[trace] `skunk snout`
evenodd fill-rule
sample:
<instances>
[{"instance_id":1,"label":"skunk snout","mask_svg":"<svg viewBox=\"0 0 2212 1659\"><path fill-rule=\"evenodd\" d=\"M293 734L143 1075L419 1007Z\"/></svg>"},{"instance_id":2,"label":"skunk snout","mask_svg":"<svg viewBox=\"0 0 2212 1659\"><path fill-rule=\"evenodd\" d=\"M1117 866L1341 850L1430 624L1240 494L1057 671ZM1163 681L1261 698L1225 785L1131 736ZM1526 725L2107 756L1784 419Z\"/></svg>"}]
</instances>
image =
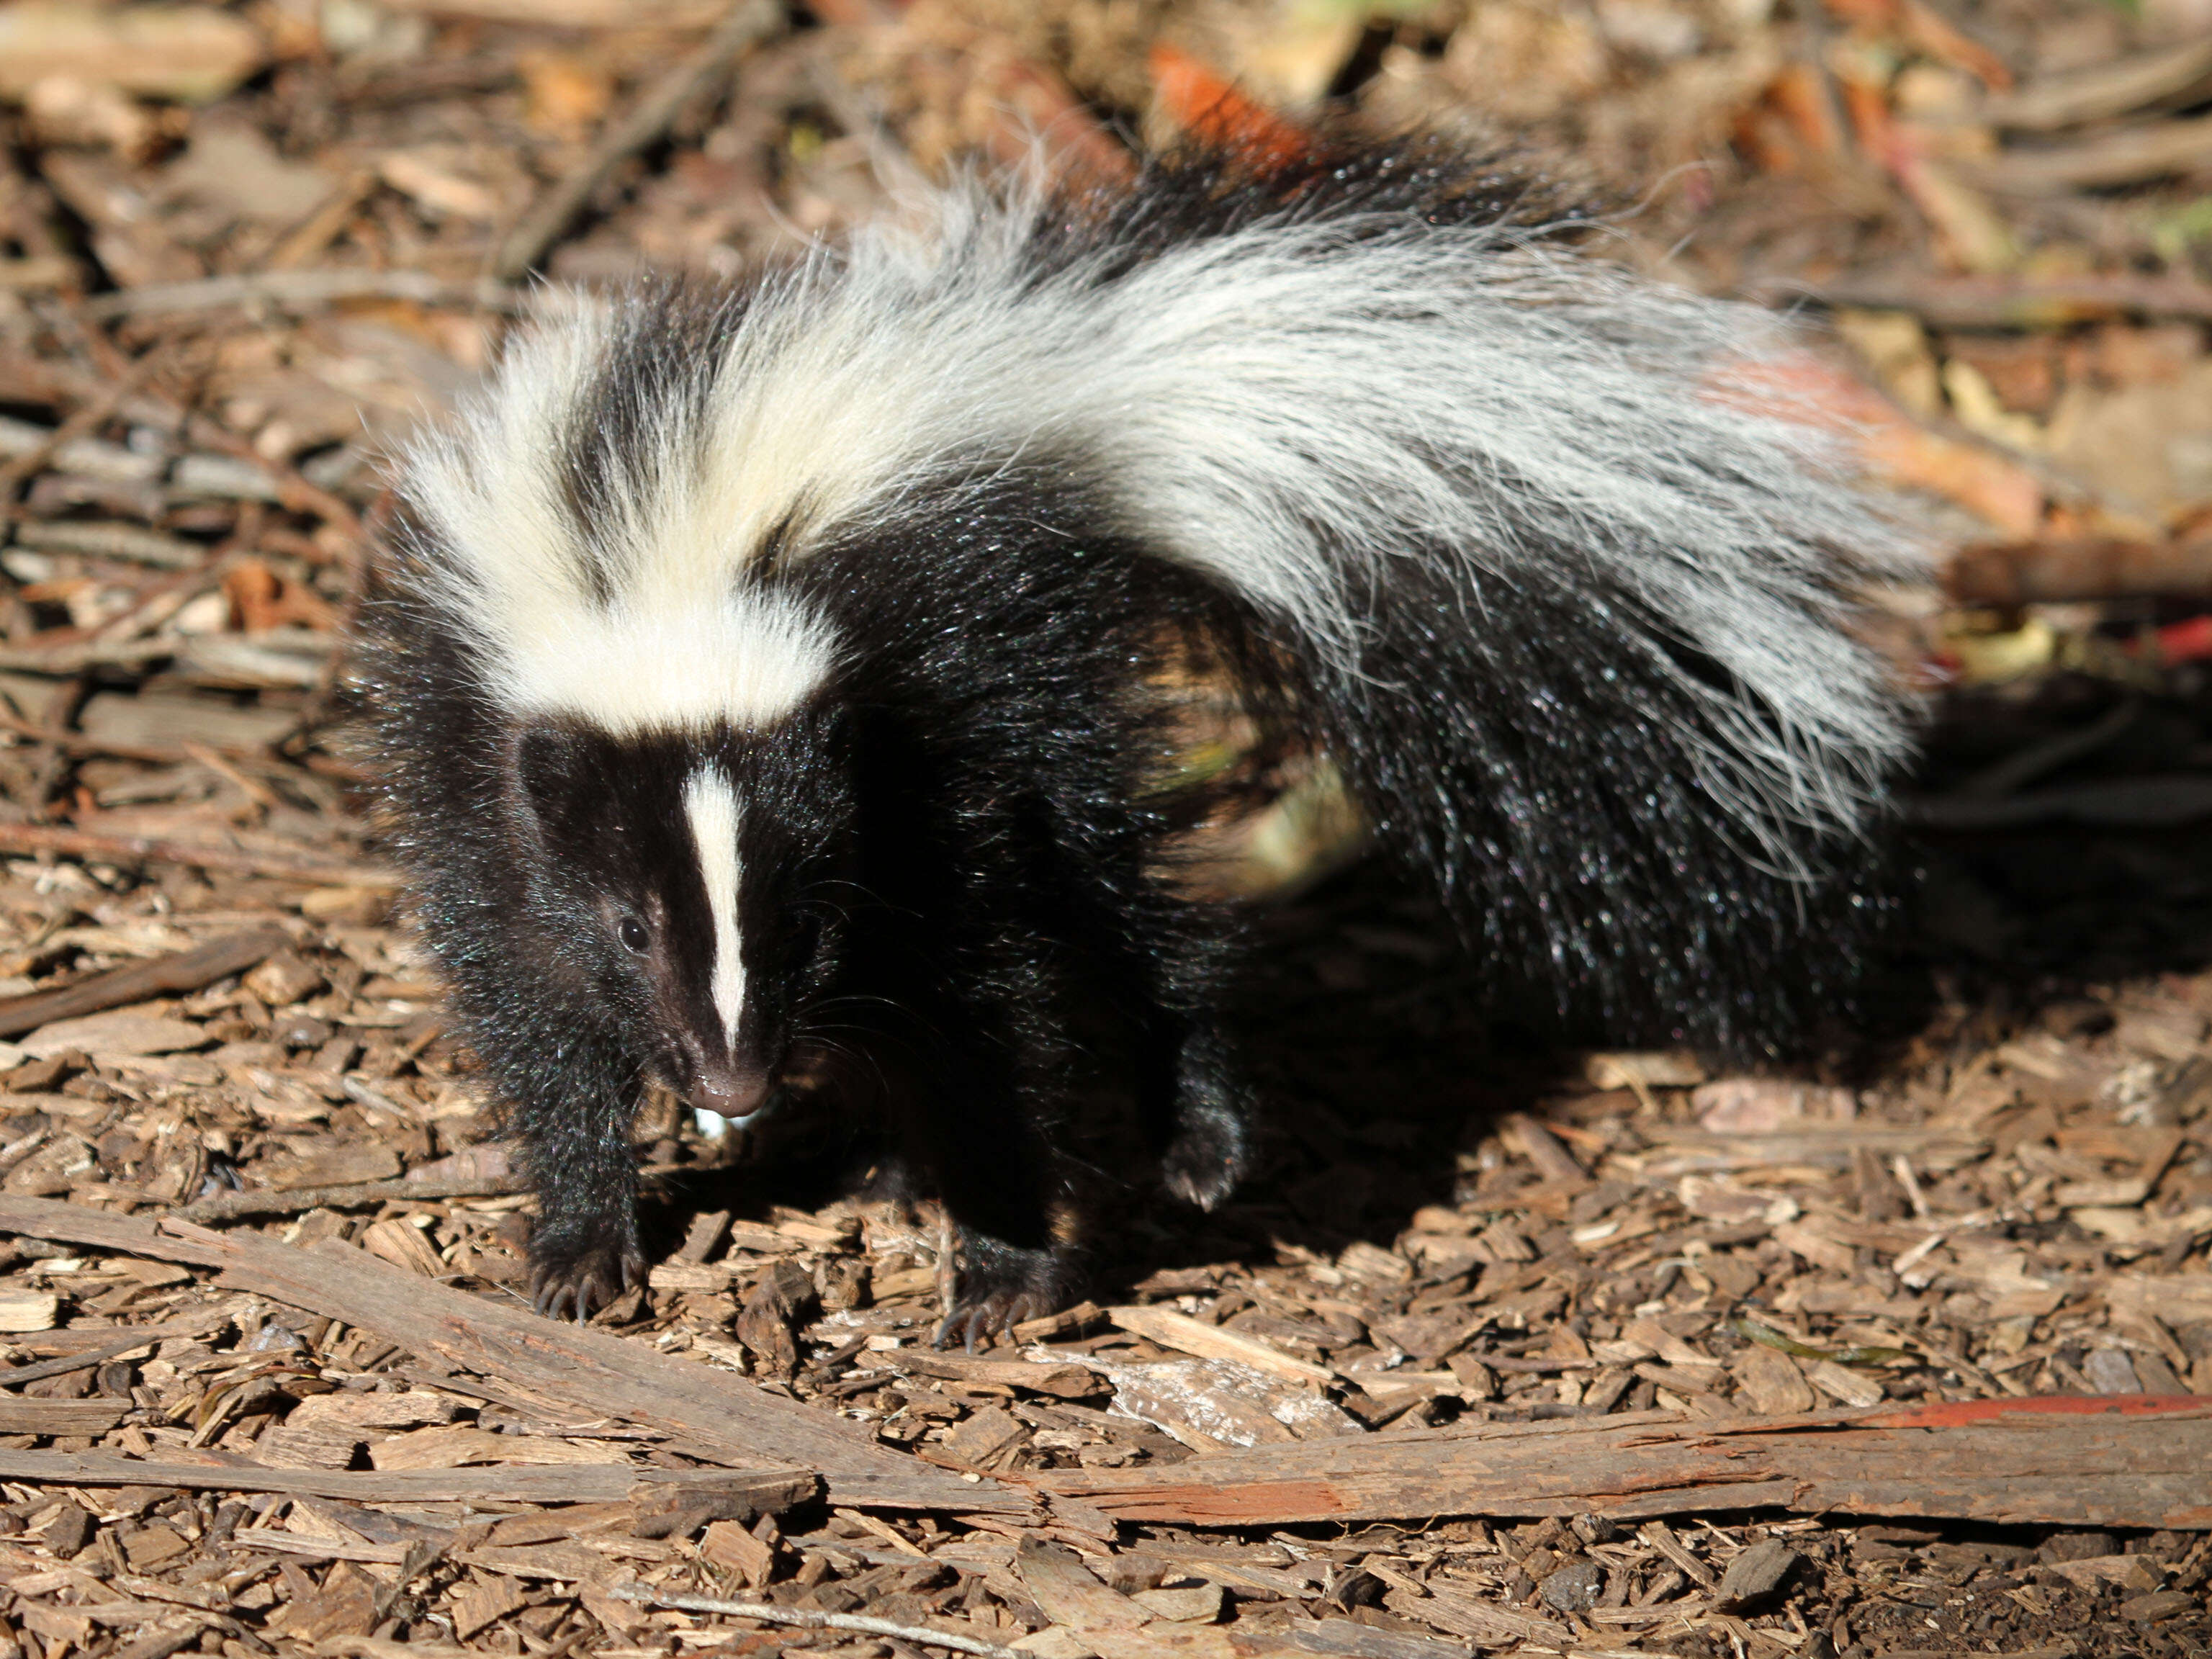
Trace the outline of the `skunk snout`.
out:
<instances>
[{"instance_id":1,"label":"skunk snout","mask_svg":"<svg viewBox=\"0 0 2212 1659\"><path fill-rule=\"evenodd\" d=\"M696 1113L711 1114L731 1123L740 1125L762 1110L769 1091L770 1080L764 1073L725 1066L702 1068L689 1091L689 1103Z\"/></svg>"}]
</instances>

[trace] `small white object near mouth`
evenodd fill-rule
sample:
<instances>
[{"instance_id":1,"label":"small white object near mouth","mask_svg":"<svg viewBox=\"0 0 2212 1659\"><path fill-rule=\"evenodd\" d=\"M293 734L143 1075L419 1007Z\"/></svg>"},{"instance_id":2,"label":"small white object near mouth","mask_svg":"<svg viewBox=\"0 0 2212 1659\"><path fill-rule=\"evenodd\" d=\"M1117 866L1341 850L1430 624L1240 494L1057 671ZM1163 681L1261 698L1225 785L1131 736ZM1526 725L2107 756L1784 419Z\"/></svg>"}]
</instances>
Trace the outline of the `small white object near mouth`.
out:
<instances>
[{"instance_id":1,"label":"small white object near mouth","mask_svg":"<svg viewBox=\"0 0 2212 1659\"><path fill-rule=\"evenodd\" d=\"M728 1116L704 1109L694 1109L693 1115L695 1126L702 1137L709 1140L719 1139L733 1129L744 1128L763 1115L767 1109L766 1103L751 1112L736 1116Z\"/></svg>"}]
</instances>

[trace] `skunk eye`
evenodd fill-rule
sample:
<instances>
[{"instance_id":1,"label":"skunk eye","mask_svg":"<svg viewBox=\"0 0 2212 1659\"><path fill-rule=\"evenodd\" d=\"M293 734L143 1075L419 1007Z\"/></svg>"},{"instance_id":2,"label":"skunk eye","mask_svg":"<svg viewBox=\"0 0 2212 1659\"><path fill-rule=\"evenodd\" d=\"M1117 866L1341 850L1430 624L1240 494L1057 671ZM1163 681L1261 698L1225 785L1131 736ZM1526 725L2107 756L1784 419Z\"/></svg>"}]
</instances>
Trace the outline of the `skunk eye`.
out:
<instances>
[{"instance_id":1,"label":"skunk eye","mask_svg":"<svg viewBox=\"0 0 2212 1659\"><path fill-rule=\"evenodd\" d=\"M635 917L625 917L620 921L617 931L621 943L630 951L643 954L649 945L649 935L644 924Z\"/></svg>"}]
</instances>

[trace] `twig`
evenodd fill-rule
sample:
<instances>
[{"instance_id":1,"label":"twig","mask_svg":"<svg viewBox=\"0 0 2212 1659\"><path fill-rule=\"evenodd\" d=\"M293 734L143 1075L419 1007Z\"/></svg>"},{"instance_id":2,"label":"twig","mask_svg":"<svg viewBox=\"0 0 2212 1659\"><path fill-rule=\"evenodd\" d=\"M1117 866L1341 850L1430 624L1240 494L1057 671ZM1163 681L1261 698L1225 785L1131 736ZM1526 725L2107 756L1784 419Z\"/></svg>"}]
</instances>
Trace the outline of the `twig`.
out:
<instances>
[{"instance_id":1,"label":"twig","mask_svg":"<svg viewBox=\"0 0 2212 1659\"><path fill-rule=\"evenodd\" d=\"M1844 276L1818 283L1780 283L1760 285L1752 295L1770 305L1804 298L1832 307L1911 312L1930 323L1947 327L2057 327L2114 313L2212 321L2212 285L2185 276L2118 276L2033 278L1999 276L1946 277L1872 273Z\"/></svg>"},{"instance_id":2,"label":"twig","mask_svg":"<svg viewBox=\"0 0 2212 1659\"><path fill-rule=\"evenodd\" d=\"M72 1355L64 1355L0 1372L0 1384L13 1387L94 1367L140 1348L154 1346L165 1340L196 1336L233 1316L228 1306L195 1319L131 1328L116 1340Z\"/></svg>"},{"instance_id":3,"label":"twig","mask_svg":"<svg viewBox=\"0 0 2212 1659\"><path fill-rule=\"evenodd\" d=\"M270 760L264 749L195 743L179 744L134 744L92 737L78 732L53 732L0 708L0 732L8 732L58 749L72 756L121 758L159 765L179 765L191 762L209 765L209 757L221 756L229 768ZM289 767L286 762L270 763L270 775L282 775Z\"/></svg>"},{"instance_id":4,"label":"twig","mask_svg":"<svg viewBox=\"0 0 2212 1659\"><path fill-rule=\"evenodd\" d=\"M198 571L210 557L211 548L176 537L113 520L55 520L18 524L14 533L16 544L26 548L130 562L174 571Z\"/></svg>"},{"instance_id":5,"label":"twig","mask_svg":"<svg viewBox=\"0 0 2212 1659\"><path fill-rule=\"evenodd\" d=\"M528 304L527 295L495 283L449 281L417 270L313 270L266 271L145 285L87 300L83 308L87 316L100 320L229 308L259 304L300 308L356 300L389 299L433 306L512 310Z\"/></svg>"},{"instance_id":6,"label":"twig","mask_svg":"<svg viewBox=\"0 0 2212 1659\"><path fill-rule=\"evenodd\" d=\"M1978 123L2019 131L2054 131L2125 113L2191 92L2212 76L2212 40L2198 39L2097 64L2085 70L2043 77L2014 91L1985 99L1973 118Z\"/></svg>"},{"instance_id":7,"label":"twig","mask_svg":"<svg viewBox=\"0 0 2212 1659\"><path fill-rule=\"evenodd\" d=\"M2126 185L2194 170L2212 159L2212 117L2167 121L2078 143L2041 149L2006 151L1984 161L1956 163L1960 173L1981 187L2002 192L2035 195L2079 188Z\"/></svg>"},{"instance_id":8,"label":"twig","mask_svg":"<svg viewBox=\"0 0 2212 1659\"><path fill-rule=\"evenodd\" d=\"M187 951L120 968L62 988L0 1000L0 1037L11 1036L53 1022L144 1000L157 994L190 993L258 964L289 945L289 936L277 928L264 928L226 936Z\"/></svg>"},{"instance_id":9,"label":"twig","mask_svg":"<svg viewBox=\"0 0 2212 1659\"><path fill-rule=\"evenodd\" d=\"M294 467L260 454L246 440L210 421L197 424L196 434L210 446L264 468L274 479L280 503L293 511L318 515L341 532L356 546L366 540L366 529L356 511L335 495L309 482Z\"/></svg>"},{"instance_id":10,"label":"twig","mask_svg":"<svg viewBox=\"0 0 2212 1659\"><path fill-rule=\"evenodd\" d=\"M1942 577L1944 587L1954 599L1964 604L2002 605L2133 597L2200 598L2212 594L2212 541L2148 542L2119 538L2038 538L2027 541L1971 545L1958 550Z\"/></svg>"},{"instance_id":11,"label":"twig","mask_svg":"<svg viewBox=\"0 0 2212 1659\"><path fill-rule=\"evenodd\" d=\"M385 1202L501 1196L528 1190L526 1182L516 1176L426 1179L396 1179L280 1190L229 1191L199 1200L176 1212L186 1220L204 1224L250 1217L293 1213L319 1207L346 1208Z\"/></svg>"},{"instance_id":12,"label":"twig","mask_svg":"<svg viewBox=\"0 0 2212 1659\"><path fill-rule=\"evenodd\" d=\"M224 1270L226 1286L260 1295L374 1334L428 1362L489 1376L586 1418L610 1417L669 1433L671 1450L741 1469L766 1462L811 1470L831 1501L869 1509L930 1509L964 1516L1029 1516L1036 1504L1027 1494L994 1480L964 1480L884 1448L862 1429L728 1373L605 1332L538 1316L519 1302L471 1296L331 1239L309 1250L284 1246L248 1228L217 1233L170 1215L155 1224L86 1207L0 1191L0 1231ZM0 1448L0 1479L9 1478L9 1453ZM627 1484L643 1472L626 1468L614 1472ZM452 1493L453 1474L433 1471Z\"/></svg>"},{"instance_id":13,"label":"twig","mask_svg":"<svg viewBox=\"0 0 2212 1659\"><path fill-rule=\"evenodd\" d=\"M242 848L222 848L151 838L106 835L39 825L0 823L0 854L34 854L42 852L120 865L158 862L321 884L395 890L404 883L398 872L380 866L341 863Z\"/></svg>"},{"instance_id":14,"label":"twig","mask_svg":"<svg viewBox=\"0 0 2212 1659\"><path fill-rule=\"evenodd\" d=\"M801 1628L836 1630L890 1638L977 1656L983 1659L1024 1659L1016 1650L974 1638L862 1615L831 1613L765 1603L663 1593L642 1585L616 1585L606 1592L613 1598L642 1605L663 1607L678 1611L714 1613Z\"/></svg>"},{"instance_id":15,"label":"twig","mask_svg":"<svg viewBox=\"0 0 2212 1659\"><path fill-rule=\"evenodd\" d=\"M59 645L0 647L0 670L66 678L98 667L136 668L149 661L175 654L180 641L172 639L145 639L128 641L76 640Z\"/></svg>"},{"instance_id":16,"label":"twig","mask_svg":"<svg viewBox=\"0 0 2212 1659\"><path fill-rule=\"evenodd\" d=\"M0 465L0 517L12 517L15 508L15 492L21 483L45 466L57 451L75 439L87 434L110 419L131 395L138 390L171 356L166 349L158 349L131 362L123 374L100 389L82 407L55 428L37 447Z\"/></svg>"},{"instance_id":17,"label":"twig","mask_svg":"<svg viewBox=\"0 0 2212 1659\"><path fill-rule=\"evenodd\" d=\"M525 216L501 244L489 268L493 277L513 282L536 266L617 167L659 141L684 106L705 90L739 54L772 33L783 22L782 9L774 0L740 0L695 52L657 82L629 114L604 133L580 166L557 182Z\"/></svg>"}]
</instances>

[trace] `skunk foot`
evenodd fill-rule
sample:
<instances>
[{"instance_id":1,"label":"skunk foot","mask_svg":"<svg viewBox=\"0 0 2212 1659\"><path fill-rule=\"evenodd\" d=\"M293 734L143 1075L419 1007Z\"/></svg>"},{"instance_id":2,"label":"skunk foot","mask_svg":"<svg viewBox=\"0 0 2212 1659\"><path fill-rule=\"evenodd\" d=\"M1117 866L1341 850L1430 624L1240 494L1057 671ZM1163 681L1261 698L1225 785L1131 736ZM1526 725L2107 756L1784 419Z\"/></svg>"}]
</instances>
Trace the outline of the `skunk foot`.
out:
<instances>
[{"instance_id":1,"label":"skunk foot","mask_svg":"<svg viewBox=\"0 0 2212 1659\"><path fill-rule=\"evenodd\" d=\"M531 1287L533 1310L550 1318L562 1318L571 1313L578 1325L587 1323L592 1312L611 1304L623 1292L644 1282L647 1268L642 1255L633 1243L596 1243L572 1247L532 1241Z\"/></svg>"},{"instance_id":2,"label":"skunk foot","mask_svg":"<svg viewBox=\"0 0 2212 1659\"><path fill-rule=\"evenodd\" d=\"M1204 1026L1187 1037L1178 1058L1175 1133L1162 1158L1162 1176L1169 1192L1202 1210L1210 1212L1230 1195L1249 1169L1251 1159L1251 1092L1226 1038L1216 1029Z\"/></svg>"},{"instance_id":3,"label":"skunk foot","mask_svg":"<svg viewBox=\"0 0 2212 1659\"><path fill-rule=\"evenodd\" d=\"M963 1242L967 1265L962 1273L957 1297L934 1334L933 1346L941 1351L957 1343L971 1353L981 1342L1019 1323L1055 1313L1070 1300L1079 1276L1071 1256L1060 1251L1025 1249L969 1235Z\"/></svg>"},{"instance_id":4,"label":"skunk foot","mask_svg":"<svg viewBox=\"0 0 2212 1659\"><path fill-rule=\"evenodd\" d=\"M1240 1115L1218 1111L1187 1112L1181 1127L1162 1158L1163 1182L1171 1194L1204 1211L1212 1211L1233 1192L1249 1166L1249 1147L1246 1127Z\"/></svg>"}]
</instances>

